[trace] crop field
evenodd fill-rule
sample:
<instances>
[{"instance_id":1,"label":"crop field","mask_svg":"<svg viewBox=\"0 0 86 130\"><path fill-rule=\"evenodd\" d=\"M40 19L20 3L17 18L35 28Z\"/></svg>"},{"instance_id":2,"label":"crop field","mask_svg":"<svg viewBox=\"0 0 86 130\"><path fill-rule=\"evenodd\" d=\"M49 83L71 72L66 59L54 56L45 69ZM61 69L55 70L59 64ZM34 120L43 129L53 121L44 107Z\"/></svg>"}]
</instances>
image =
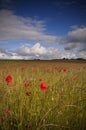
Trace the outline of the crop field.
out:
<instances>
[{"instance_id":1,"label":"crop field","mask_svg":"<svg viewBox=\"0 0 86 130\"><path fill-rule=\"evenodd\" d=\"M0 130L86 130L86 62L81 62L57 61L42 61L38 60L40 61L0 61Z\"/></svg>"}]
</instances>

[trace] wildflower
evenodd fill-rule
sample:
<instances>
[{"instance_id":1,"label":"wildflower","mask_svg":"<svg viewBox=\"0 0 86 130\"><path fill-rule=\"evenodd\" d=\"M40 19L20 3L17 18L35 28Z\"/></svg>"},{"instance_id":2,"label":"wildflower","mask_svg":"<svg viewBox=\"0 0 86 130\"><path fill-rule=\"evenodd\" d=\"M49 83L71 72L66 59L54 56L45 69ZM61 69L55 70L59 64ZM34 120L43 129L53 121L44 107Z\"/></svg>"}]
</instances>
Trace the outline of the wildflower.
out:
<instances>
[{"instance_id":1,"label":"wildflower","mask_svg":"<svg viewBox=\"0 0 86 130\"><path fill-rule=\"evenodd\" d=\"M86 66L83 66L83 69L86 69Z\"/></svg>"},{"instance_id":2,"label":"wildflower","mask_svg":"<svg viewBox=\"0 0 86 130\"><path fill-rule=\"evenodd\" d=\"M30 85L27 83L26 83L24 84L24 88L26 88Z\"/></svg>"},{"instance_id":3,"label":"wildflower","mask_svg":"<svg viewBox=\"0 0 86 130\"><path fill-rule=\"evenodd\" d=\"M22 72L25 68L26 67L21 67Z\"/></svg>"},{"instance_id":4,"label":"wildflower","mask_svg":"<svg viewBox=\"0 0 86 130\"><path fill-rule=\"evenodd\" d=\"M26 92L26 95L29 96L31 95L31 92Z\"/></svg>"},{"instance_id":5,"label":"wildflower","mask_svg":"<svg viewBox=\"0 0 86 130\"><path fill-rule=\"evenodd\" d=\"M58 69L57 66L53 67L57 70Z\"/></svg>"},{"instance_id":6,"label":"wildflower","mask_svg":"<svg viewBox=\"0 0 86 130\"><path fill-rule=\"evenodd\" d=\"M47 72L50 73L51 71L51 69L48 69Z\"/></svg>"},{"instance_id":7,"label":"wildflower","mask_svg":"<svg viewBox=\"0 0 86 130\"><path fill-rule=\"evenodd\" d=\"M7 83L11 83L12 81L12 77L13 76L9 75L5 78L5 80Z\"/></svg>"},{"instance_id":8,"label":"wildflower","mask_svg":"<svg viewBox=\"0 0 86 130\"><path fill-rule=\"evenodd\" d=\"M65 68L62 69L64 70L62 71L67 72L67 69Z\"/></svg>"},{"instance_id":9,"label":"wildflower","mask_svg":"<svg viewBox=\"0 0 86 130\"><path fill-rule=\"evenodd\" d=\"M48 87L45 83L41 83L40 88L42 91L49 89L48 88Z\"/></svg>"},{"instance_id":10,"label":"wildflower","mask_svg":"<svg viewBox=\"0 0 86 130\"><path fill-rule=\"evenodd\" d=\"M10 111L8 109L4 109L3 112L4 115L6 115L10 114Z\"/></svg>"},{"instance_id":11,"label":"wildflower","mask_svg":"<svg viewBox=\"0 0 86 130\"><path fill-rule=\"evenodd\" d=\"M42 81L42 78L39 78L39 81Z\"/></svg>"},{"instance_id":12,"label":"wildflower","mask_svg":"<svg viewBox=\"0 0 86 130\"><path fill-rule=\"evenodd\" d=\"M74 77L73 80L77 80L78 78L79 77Z\"/></svg>"}]
</instances>

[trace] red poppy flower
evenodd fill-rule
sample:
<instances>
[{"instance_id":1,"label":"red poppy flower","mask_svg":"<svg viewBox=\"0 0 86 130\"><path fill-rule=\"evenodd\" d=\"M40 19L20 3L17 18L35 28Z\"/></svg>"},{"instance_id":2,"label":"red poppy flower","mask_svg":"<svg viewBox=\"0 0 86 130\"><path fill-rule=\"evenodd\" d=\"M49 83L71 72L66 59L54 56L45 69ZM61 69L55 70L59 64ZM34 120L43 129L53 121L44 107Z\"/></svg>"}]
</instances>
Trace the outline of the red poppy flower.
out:
<instances>
[{"instance_id":1,"label":"red poppy flower","mask_svg":"<svg viewBox=\"0 0 86 130\"><path fill-rule=\"evenodd\" d=\"M31 92L26 92L26 95L29 96L31 95Z\"/></svg>"},{"instance_id":2,"label":"red poppy flower","mask_svg":"<svg viewBox=\"0 0 86 130\"><path fill-rule=\"evenodd\" d=\"M42 81L42 78L39 78L39 81Z\"/></svg>"},{"instance_id":3,"label":"red poppy flower","mask_svg":"<svg viewBox=\"0 0 86 130\"><path fill-rule=\"evenodd\" d=\"M48 69L47 72L50 73L51 71L51 69Z\"/></svg>"},{"instance_id":4,"label":"red poppy flower","mask_svg":"<svg viewBox=\"0 0 86 130\"><path fill-rule=\"evenodd\" d=\"M7 83L11 83L12 81L12 76L8 75L5 79L5 80Z\"/></svg>"},{"instance_id":5,"label":"red poppy flower","mask_svg":"<svg viewBox=\"0 0 86 130\"><path fill-rule=\"evenodd\" d=\"M25 68L26 67L21 67L22 72Z\"/></svg>"},{"instance_id":6,"label":"red poppy flower","mask_svg":"<svg viewBox=\"0 0 86 130\"><path fill-rule=\"evenodd\" d=\"M24 84L24 88L26 88L30 85L27 83L26 83Z\"/></svg>"},{"instance_id":7,"label":"red poppy flower","mask_svg":"<svg viewBox=\"0 0 86 130\"><path fill-rule=\"evenodd\" d=\"M78 78L79 77L74 77L73 80L77 80Z\"/></svg>"},{"instance_id":8,"label":"red poppy flower","mask_svg":"<svg viewBox=\"0 0 86 130\"><path fill-rule=\"evenodd\" d=\"M62 71L67 72L67 69L65 68L62 69L64 70Z\"/></svg>"},{"instance_id":9,"label":"red poppy flower","mask_svg":"<svg viewBox=\"0 0 86 130\"><path fill-rule=\"evenodd\" d=\"M42 91L49 89L48 88L48 87L45 83L41 83L40 88Z\"/></svg>"},{"instance_id":10,"label":"red poppy flower","mask_svg":"<svg viewBox=\"0 0 86 130\"><path fill-rule=\"evenodd\" d=\"M11 112L7 109L3 110L4 115L7 115Z\"/></svg>"},{"instance_id":11,"label":"red poppy flower","mask_svg":"<svg viewBox=\"0 0 86 130\"><path fill-rule=\"evenodd\" d=\"M83 69L86 69L86 66L83 66Z\"/></svg>"}]
</instances>

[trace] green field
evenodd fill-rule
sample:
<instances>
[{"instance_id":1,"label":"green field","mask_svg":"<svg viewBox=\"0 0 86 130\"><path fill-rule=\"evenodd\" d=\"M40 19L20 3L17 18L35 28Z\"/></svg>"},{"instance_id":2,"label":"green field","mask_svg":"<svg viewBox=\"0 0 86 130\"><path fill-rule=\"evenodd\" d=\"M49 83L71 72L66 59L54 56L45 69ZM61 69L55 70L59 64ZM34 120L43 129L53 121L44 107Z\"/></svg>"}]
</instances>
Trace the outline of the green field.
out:
<instances>
[{"instance_id":1,"label":"green field","mask_svg":"<svg viewBox=\"0 0 86 130\"><path fill-rule=\"evenodd\" d=\"M58 61L0 61L0 130L86 130L86 62L82 62L62 61L64 62ZM44 83L47 88L48 89L42 89L41 87L41 83ZM8 77L6 76L11 76L11 81L7 82L6 78Z\"/></svg>"}]
</instances>

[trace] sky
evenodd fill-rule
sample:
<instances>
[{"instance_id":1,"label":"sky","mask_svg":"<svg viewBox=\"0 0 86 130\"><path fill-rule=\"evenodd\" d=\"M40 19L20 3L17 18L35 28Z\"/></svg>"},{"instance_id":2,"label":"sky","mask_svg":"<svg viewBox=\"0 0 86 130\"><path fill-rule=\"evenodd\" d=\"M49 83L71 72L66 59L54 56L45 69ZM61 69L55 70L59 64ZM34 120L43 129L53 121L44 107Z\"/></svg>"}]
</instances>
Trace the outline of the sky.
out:
<instances>
[{"instance_id":1,"label":"sky","mask_svg":"<svg viewBox=\"0 0 86 130\"><path fill-rule=\"evenodd\" d=\"M86 59L86 1L84 0L0 0L0 59L27 59L25 60L32 59L48 59L46 60L55 59L61 59L65 58L72 59L81 58Z\"/></svg>"}]
</instances>

